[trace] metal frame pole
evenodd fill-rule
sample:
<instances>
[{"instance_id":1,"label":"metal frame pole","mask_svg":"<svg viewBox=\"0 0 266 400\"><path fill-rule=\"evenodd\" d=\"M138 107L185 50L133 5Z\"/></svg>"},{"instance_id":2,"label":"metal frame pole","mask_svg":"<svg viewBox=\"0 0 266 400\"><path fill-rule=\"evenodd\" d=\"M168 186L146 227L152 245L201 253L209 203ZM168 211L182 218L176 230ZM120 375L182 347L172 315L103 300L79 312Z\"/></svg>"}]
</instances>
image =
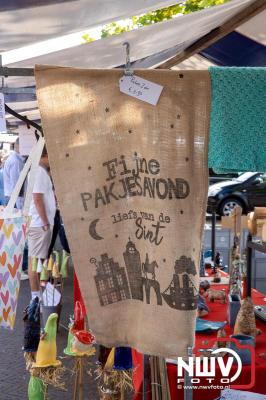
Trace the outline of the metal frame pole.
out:
<instances>
[{"instance_id":1,"label":"metal frame pole","mask_svg":"<svg viewBox=\"0 0 266 400\"><path fill-rule=\"evenodd\" d=\"M249 242L252 242L252 236L249 232L247 239L247 297L251 297L251 292L252 286L251 282L252 276L252 248L249 246L248 245Z\"/></svg>"},{"instance_id":2,"label":"metal frame pole","mask_svg":"<svg viewBox=\"0 0 266 400\"><path fill-rule=\"evenodd\" d=\"M16 68L4 67L2 63L2 56L0 53L0 76L8 77L9 76L34 76L34 68Z\"/></svg>"},{"instance_id":3,"label":"metal frame pole","mask_svg":"<svg viewBox=\"0 0 266 400\"><path fill-rule=\"evenodd\" d=\"M212 257L212 261L216 262L215 261L216 243L216 213L213 209L212 214L212 230L211 239Z\"/></svg>"},{"instance_id":4,"label":"metal frame pole","mask_svg":"<svg viewBox=\"0 0 266 400\"><path fill-rule=\"evenodd\" d=\"M147 398L148 384L148 379L149 361L149 356L145 354L143 356L143 375L142 392L142 400L146 400L148 397Z\"/></svg>"},{"instance_id":5,"label":"metal frame pole","mask_svg":"<svg viewBox=\"0 0 266 400\"><path fill-rule=\"evenodd\" d=\"M189 375L187 371L185 371L184 374L184 400L193 400L193 390L191 381L191 377ZM187 350L187 355L188 357L192 357L193 355L193 351L192 347L188 347Z\"/></svg>"}]
</instances>

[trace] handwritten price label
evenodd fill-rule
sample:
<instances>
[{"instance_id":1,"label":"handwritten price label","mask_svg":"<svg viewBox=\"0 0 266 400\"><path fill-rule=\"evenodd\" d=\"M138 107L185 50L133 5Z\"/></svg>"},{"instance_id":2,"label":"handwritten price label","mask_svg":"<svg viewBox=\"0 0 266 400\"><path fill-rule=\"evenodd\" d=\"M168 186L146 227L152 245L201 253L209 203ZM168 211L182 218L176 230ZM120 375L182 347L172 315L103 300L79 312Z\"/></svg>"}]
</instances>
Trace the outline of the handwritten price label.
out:
<instances>
[{"instance_id":1,"label":"handwritten price label","mask_svg":"<svg viewBox=\"0 0 266 400\"><path fill-rule=\"evenodd\" d=\"M5 106L4 97L3 93L0 93L0 132L6 132L6 128L5 111Z\"/></svg>"},{"instance_id":2,"label":"handwritten price label","mask_svg":"<svg viewBox=\"0 0 266 400\"><path fill-rule=\"evenodd\" d=\"M153 105L156 105L163 89L163 86L154 83L134 75L130 76L124 76L120 78L119 83L120 91L123 93L143 101Z\"/></svg>"}]
</instances>

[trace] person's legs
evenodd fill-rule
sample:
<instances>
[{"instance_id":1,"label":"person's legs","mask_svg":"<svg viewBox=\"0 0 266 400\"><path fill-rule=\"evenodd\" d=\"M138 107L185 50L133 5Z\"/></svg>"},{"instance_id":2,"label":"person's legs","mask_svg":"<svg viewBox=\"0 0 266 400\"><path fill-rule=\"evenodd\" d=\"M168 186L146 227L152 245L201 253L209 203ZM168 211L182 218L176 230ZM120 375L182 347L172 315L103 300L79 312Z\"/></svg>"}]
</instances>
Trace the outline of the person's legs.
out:
<instances>
[{"instance_id":1,"label":"person's legs","mask_svg":"<svg viewBox=\"0 0 266 400\"><path fill-rule=\"evenodd\" d=\"M39 280L38 273L34 271L32 271L32 259L30 256L28 259L28 271L30 283L32 298L36 297L36 296L40 297L40 284Z\"/></svg>"},{"instance_id":2,"label":"person's legs","mask_svg":"<svg viewBox=\"0 0 266 400\"><path fill-rule=\"evenodd\" d=\"M33 270L32 265L32 261L33 257L38 259L45 260L48 255L48 251L51 241L53 229L52 225L46 232L41 228L29 228L28 239L29 257L28 274L29 272L30 285L32 294L32 298L36 297L36 296L40 297L40 285L39 276L37 272Z\"/></svg>"},{"instance_id":3,"label":"person's legs","mask_svg":"<svg viewBox=\"0 0 266 400\"><path fill-rule=\"evenodd\" d=\"M59 232L59 236L61 244L64 250L68 253L70 253L70 251L67 239L65 232L64 226L62 223L60 226Z\"/></svg>"},{"instance_id":4,"label":"person's legs","mask_svg":"<svg viewBox=\"0 0 266 400\"><path fill-rule=\"evenodd\" d=\"M58 233L60 229L61 223L60 213L59 210L56 210L56 212L54 220L54 224L51 241L49 248L48 254L47 258L49 258L52 253L55 243Z\"/></svg>"}]
</instances>

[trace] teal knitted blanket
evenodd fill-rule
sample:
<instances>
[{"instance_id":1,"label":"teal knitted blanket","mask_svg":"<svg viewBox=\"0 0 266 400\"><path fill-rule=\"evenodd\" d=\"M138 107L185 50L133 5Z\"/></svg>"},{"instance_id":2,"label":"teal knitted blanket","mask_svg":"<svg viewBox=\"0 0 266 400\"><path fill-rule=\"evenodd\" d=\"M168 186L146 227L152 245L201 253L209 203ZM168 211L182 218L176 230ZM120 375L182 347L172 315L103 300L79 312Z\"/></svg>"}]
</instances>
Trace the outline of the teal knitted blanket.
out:
<instances>
[{"instance_id":1,"label":"teal knitted blanket","mask_svg":"<svg viewBox=\"0 0 266 400\"><path fill-rule=\"evenodd\" d=\"M218 172L239 171L251 171L266 172L266 68L236 67L210 67L212 91L210 129L209 150L209 167Z\"/></svg>"}]
</instances>

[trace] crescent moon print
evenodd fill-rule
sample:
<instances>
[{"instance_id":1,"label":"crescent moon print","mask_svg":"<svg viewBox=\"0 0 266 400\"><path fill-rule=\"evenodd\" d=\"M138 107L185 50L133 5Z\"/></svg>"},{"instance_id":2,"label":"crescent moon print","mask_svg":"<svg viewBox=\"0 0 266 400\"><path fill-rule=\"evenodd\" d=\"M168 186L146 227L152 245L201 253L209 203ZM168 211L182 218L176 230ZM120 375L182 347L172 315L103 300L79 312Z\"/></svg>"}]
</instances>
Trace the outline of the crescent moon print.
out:
<instances>
[{"instance_id":1,"label":"crescent moon print","mask_svg":"<svg viewBox=\"0 0 266 400\"><path fill-rule=\"evenodd\" d=\"M101 240L104 238L100 236L96 231L96 226L99 220L100 219L96 219L94 220L90 223L89 230L89 232L92 238L96 240Z\"/></svg>"}]
</instances>

